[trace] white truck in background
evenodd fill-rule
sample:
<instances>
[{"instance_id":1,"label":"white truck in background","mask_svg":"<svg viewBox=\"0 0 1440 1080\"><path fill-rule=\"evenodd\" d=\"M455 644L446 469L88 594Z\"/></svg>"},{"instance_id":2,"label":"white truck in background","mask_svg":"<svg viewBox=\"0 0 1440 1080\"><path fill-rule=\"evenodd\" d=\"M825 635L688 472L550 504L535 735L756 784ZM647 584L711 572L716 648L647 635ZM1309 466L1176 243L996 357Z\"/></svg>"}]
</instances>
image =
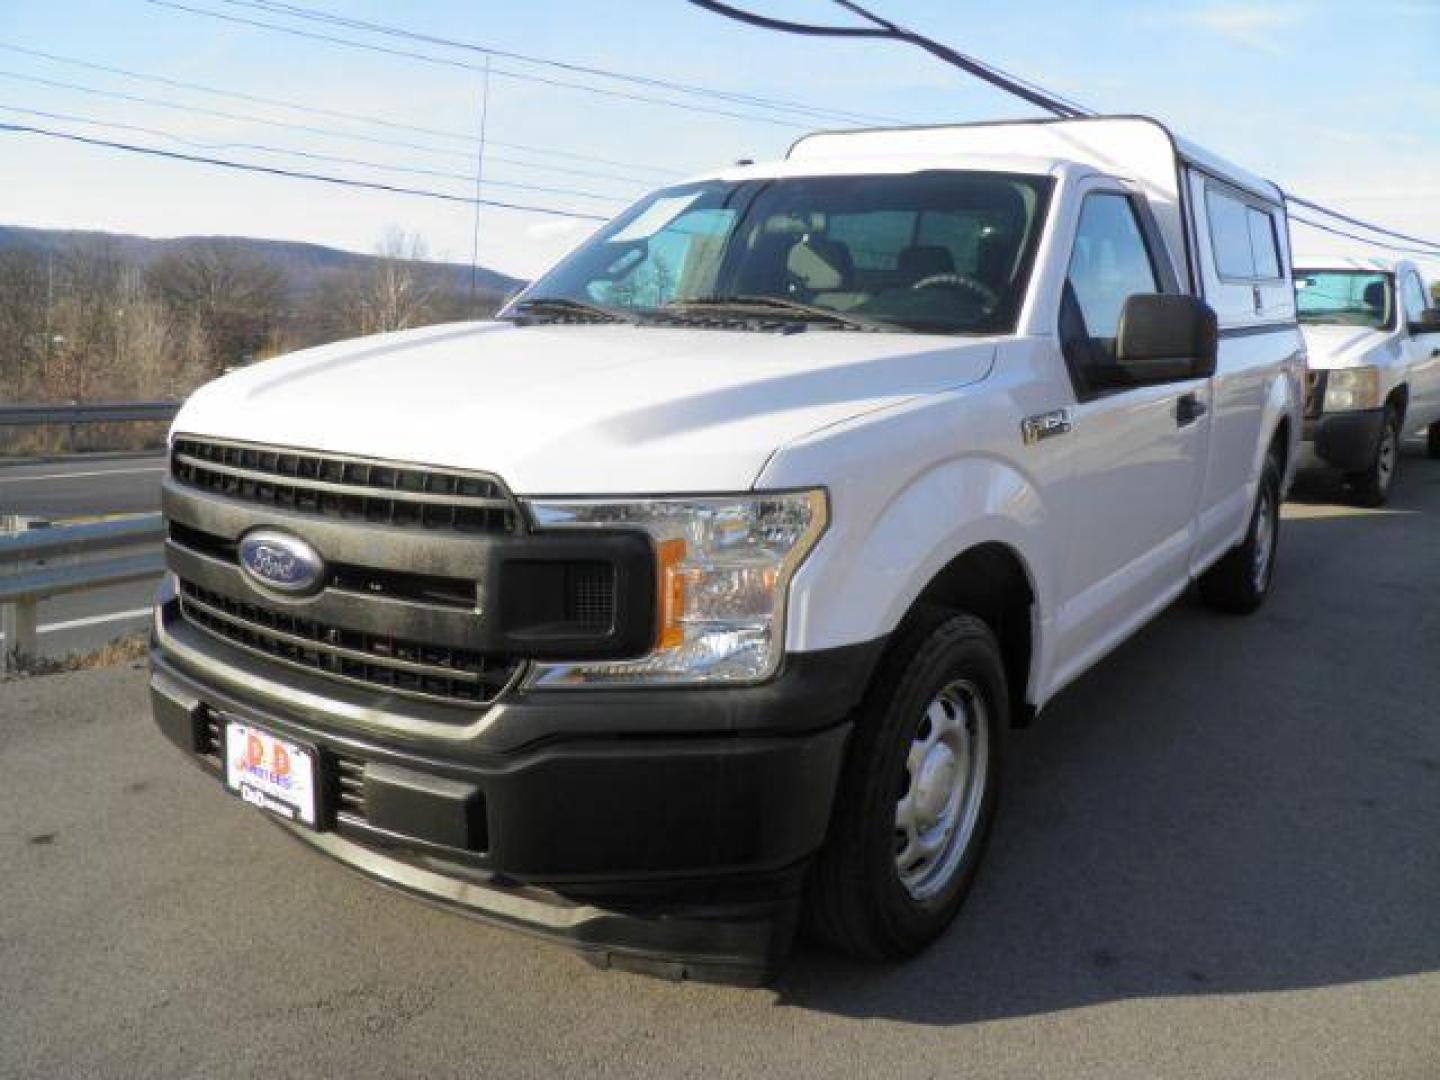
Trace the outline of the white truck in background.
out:
<instances>
[{"instance_id":1,"label":"white truck in background","mask_svg":"<svg viewBox=\"0 0 1440 1080\"><path fill-rule=\"evenodd\" d=\"M1283 496L1298 456L1304 363L1279 189L1137 117L819 134L799 141L785 161L723 169L647 196L520 295L495 322L435 327L318 348L234 373L198 391L174 422L164 494L169 571L153 621L152 700L159 729L197 764L314 848L402 890L574 945L596 962L686 977L755 981L775 971L799 918L834 946L871 959L911 955L945 930L971 887L994 814L1005 734L1191 587L1221 611L1253 612L1271 591Z\"/></svg>"},{"instance_id":2,"label":"white truck in background","mask_svg":"<svg viewBox=\"0 0 1440 1080\"><path fill-rule=\"evenodd\" d=\"M1359 503L1377 507L1388 499L1399 464L1402 437L1411 432L1425 436L1429 457L1440 458L1440 311L1414 263L1401 260L1331 256L1298 257L1295 273L1299 322L1307 345L1309 369L1301 465L1306 468L1323 468L1342 473Z\"/></svg>"}]
</instances>

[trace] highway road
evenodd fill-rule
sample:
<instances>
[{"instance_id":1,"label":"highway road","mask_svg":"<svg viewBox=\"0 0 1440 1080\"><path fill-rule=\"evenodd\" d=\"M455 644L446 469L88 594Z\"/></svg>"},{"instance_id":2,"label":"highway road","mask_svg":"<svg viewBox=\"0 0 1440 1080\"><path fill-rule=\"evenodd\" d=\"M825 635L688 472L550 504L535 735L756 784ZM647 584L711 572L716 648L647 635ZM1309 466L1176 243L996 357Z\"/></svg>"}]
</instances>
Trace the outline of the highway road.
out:
<instances>
[{"instance_id":1,"label":"highway road","mask_svg":"<svg viewBox=\"0 0 1440 1080\"><path fill-rule=\"evenodd\" d=\"M759 991L676 984L592 969L564 950L441 912L380 888L298 846L192 766L150 727L143 670L120 668L0 683L0 1076L928 1077L1235 1080L1431 1080L1440 1075L1440 664L1440 465L1408 456L1389 510L1357 511L1316 496L1287 508L1273 602L1252 619L1222 617L1184 600L1121 648L1009 741L1002 812L979 883L957 925L913 963L866 968L802 947L776 987Z\"/></svg>"},{"instance_id":2,"label":"highway road","mask_svg":"<svg viewBox=\"0 0 1440 1080\"><path fill-rule=\"evenodd\" d=\"M159 509L159 490L165 467L164 456L153 455L119 457L73 458L60 461L8 466L0 460L0 516L16 514L53 519L109 514L150 512Z\"/></svg>"},{"instance_id":3,"label":"highway road","mask_svg":"<svg viewBox=\"0 0 1440 1080\"><path fill-rule=\"evenodd\" d=\"M85 457L23 465L0 465L0 517L16 514L53 520L114 514L151 512L159 509L159 490L165 467L163 455ZM57 598L41 604L39 612L41 656L53 657L96 649L114 638L145 627L153 585L141 582Z\"/></svg>"}]
</instances>

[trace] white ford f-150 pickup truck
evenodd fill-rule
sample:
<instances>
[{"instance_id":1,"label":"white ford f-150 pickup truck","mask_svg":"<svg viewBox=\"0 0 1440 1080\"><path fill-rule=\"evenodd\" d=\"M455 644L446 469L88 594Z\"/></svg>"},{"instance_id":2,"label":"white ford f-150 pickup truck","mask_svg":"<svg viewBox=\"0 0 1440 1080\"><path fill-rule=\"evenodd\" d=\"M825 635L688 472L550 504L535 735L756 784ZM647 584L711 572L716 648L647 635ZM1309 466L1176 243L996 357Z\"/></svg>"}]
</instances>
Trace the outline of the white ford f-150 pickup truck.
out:
<instances>
[{"instance_id":1,"label":"white ford f-150 pickup truck","mask_svg":"<svg viewBox=\"0 0 1440 1080\"><path fill-rule=\"evenodd\" d=\"M1440 459L1440 314L1415 265L1405 261L1330 256L1298 258L1295 272L1299 321L1307 345L1309 369L1300 466L1341 471L1359 503L1380 506L1388 499L1399 462L1401 439L1408 431L1426 435L1429 455Z\"/></svg>"},{"instance_id":2,"label":"white ford f-150 pickup truck","mask_svg":"<svg viewBox=\"0 0 1440 1080\"><path fill-rule=\"evenodd\" d=\"M776 969L798 924L863 958L911 955L944 930L970 887L994 813L1005 735L1190 586L1224 612L1252 612L1271 589L1281 502L1298 453L1304 368L1281 192L1143 119L1105 119L816 134L776 164L735 166L647 196L516 298L495 322L434 327L321 347L239 371L196 392L174 423L164 495L169 572L153 620L152 701L159 729L222 784L312 846L398 889L573 944L595 962L679 976L753 982Z\"/></svg>"}]
</instances>

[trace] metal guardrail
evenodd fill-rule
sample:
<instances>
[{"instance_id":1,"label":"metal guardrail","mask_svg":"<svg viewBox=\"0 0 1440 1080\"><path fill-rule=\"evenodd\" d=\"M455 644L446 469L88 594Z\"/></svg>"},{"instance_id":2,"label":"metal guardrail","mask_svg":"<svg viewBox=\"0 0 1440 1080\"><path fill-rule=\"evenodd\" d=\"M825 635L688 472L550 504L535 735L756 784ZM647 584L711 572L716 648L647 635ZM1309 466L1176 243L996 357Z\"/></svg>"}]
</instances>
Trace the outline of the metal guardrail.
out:
<instances>
[{"instance_id":1,"label":"metal guardrail","mask_svg":"<svg viewBox=\"0 0 1440 1080\"><path fill-rule=\"evenodd\" d=\"M0 632L5 637L0 647L0 673L11 671L37 654L37 608L39 601L54 596L156 577L164 571L163 551L160 546L165 531L159 513L92 524L46 528L0 537Z\"/></svg>"},{"instance_id":2,"label":"metal guardrail","mask_svg":"<svg viewBox=\"0 0 1440 1080\"><path fill-rule=\"evenodd\" d=\"M181 404L175 401L151 401L147 402L115 402L66 405L22 405L0 406L0 427L135 422L147 421L164 422L173 420Z\"/></svg>"}]
</instances>

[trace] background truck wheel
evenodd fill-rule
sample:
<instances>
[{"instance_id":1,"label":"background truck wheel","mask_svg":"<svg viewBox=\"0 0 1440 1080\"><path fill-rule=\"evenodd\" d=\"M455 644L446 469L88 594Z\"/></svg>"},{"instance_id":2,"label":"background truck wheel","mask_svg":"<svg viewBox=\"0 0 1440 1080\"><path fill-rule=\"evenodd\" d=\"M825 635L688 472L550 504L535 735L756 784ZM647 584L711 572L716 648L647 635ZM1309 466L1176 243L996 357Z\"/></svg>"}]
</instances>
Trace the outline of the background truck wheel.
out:
<instances>
[{"instance_id":1,"label":"background truck wheel","mask_svg":"<svg viewBox=\"0 0 1440 1080\"><path fill-rule=\"evenodd\" d=\"M943 610L928 610L915 619L883 661L859 711L826 844L812 869L809 885L807 925L812 934L838 950L863 959L878 960L911 956L937 937L955 917L973 881L994 814L1002 737L1009 724L1006 676L1000 648L990 628L980 619Z\"/></svg>"},{"instance_id":2,"label":"background truck wheel","mask_svg":"<svg viewBox=\"0 0 1440 1080\"><path fill-rule=\"evenodd\" d=\"M1199 580L1200 594L1205 603L1216 610L1239 614L1250 614L1261 606L1270 589L1278 546L1281 473L1279 462L1272 451L1264 465L1250 525L1243 542L1202 575Z\"/></svg>"},{"instance_id":3,"label":"background truck wheel","mask_svg":"<svg viewBox=\"0 0 1440 1080\"><path fill-rule=\"evenodd\" d=\"M1427 438L1427 454L1432 459L1440 459L1440 421L1431 424L1428 429Z\"/></svg>"},{"instance_id":4,"label":"background truck wheel","mask_svg":"<svg viewBox=\"0 0 1440 1080\"><path fill-rule=\"evenodd\" d=\"M1401 436L1401 419L1398 411L1393 404L1386 406L1381 435L1377 447L1375 459L1367 469L1362 472L1350 474L1347 478L1357 504L1370 507L1382 506L1388 499L1399 460Z\"/></svg>"}]
</instances>

